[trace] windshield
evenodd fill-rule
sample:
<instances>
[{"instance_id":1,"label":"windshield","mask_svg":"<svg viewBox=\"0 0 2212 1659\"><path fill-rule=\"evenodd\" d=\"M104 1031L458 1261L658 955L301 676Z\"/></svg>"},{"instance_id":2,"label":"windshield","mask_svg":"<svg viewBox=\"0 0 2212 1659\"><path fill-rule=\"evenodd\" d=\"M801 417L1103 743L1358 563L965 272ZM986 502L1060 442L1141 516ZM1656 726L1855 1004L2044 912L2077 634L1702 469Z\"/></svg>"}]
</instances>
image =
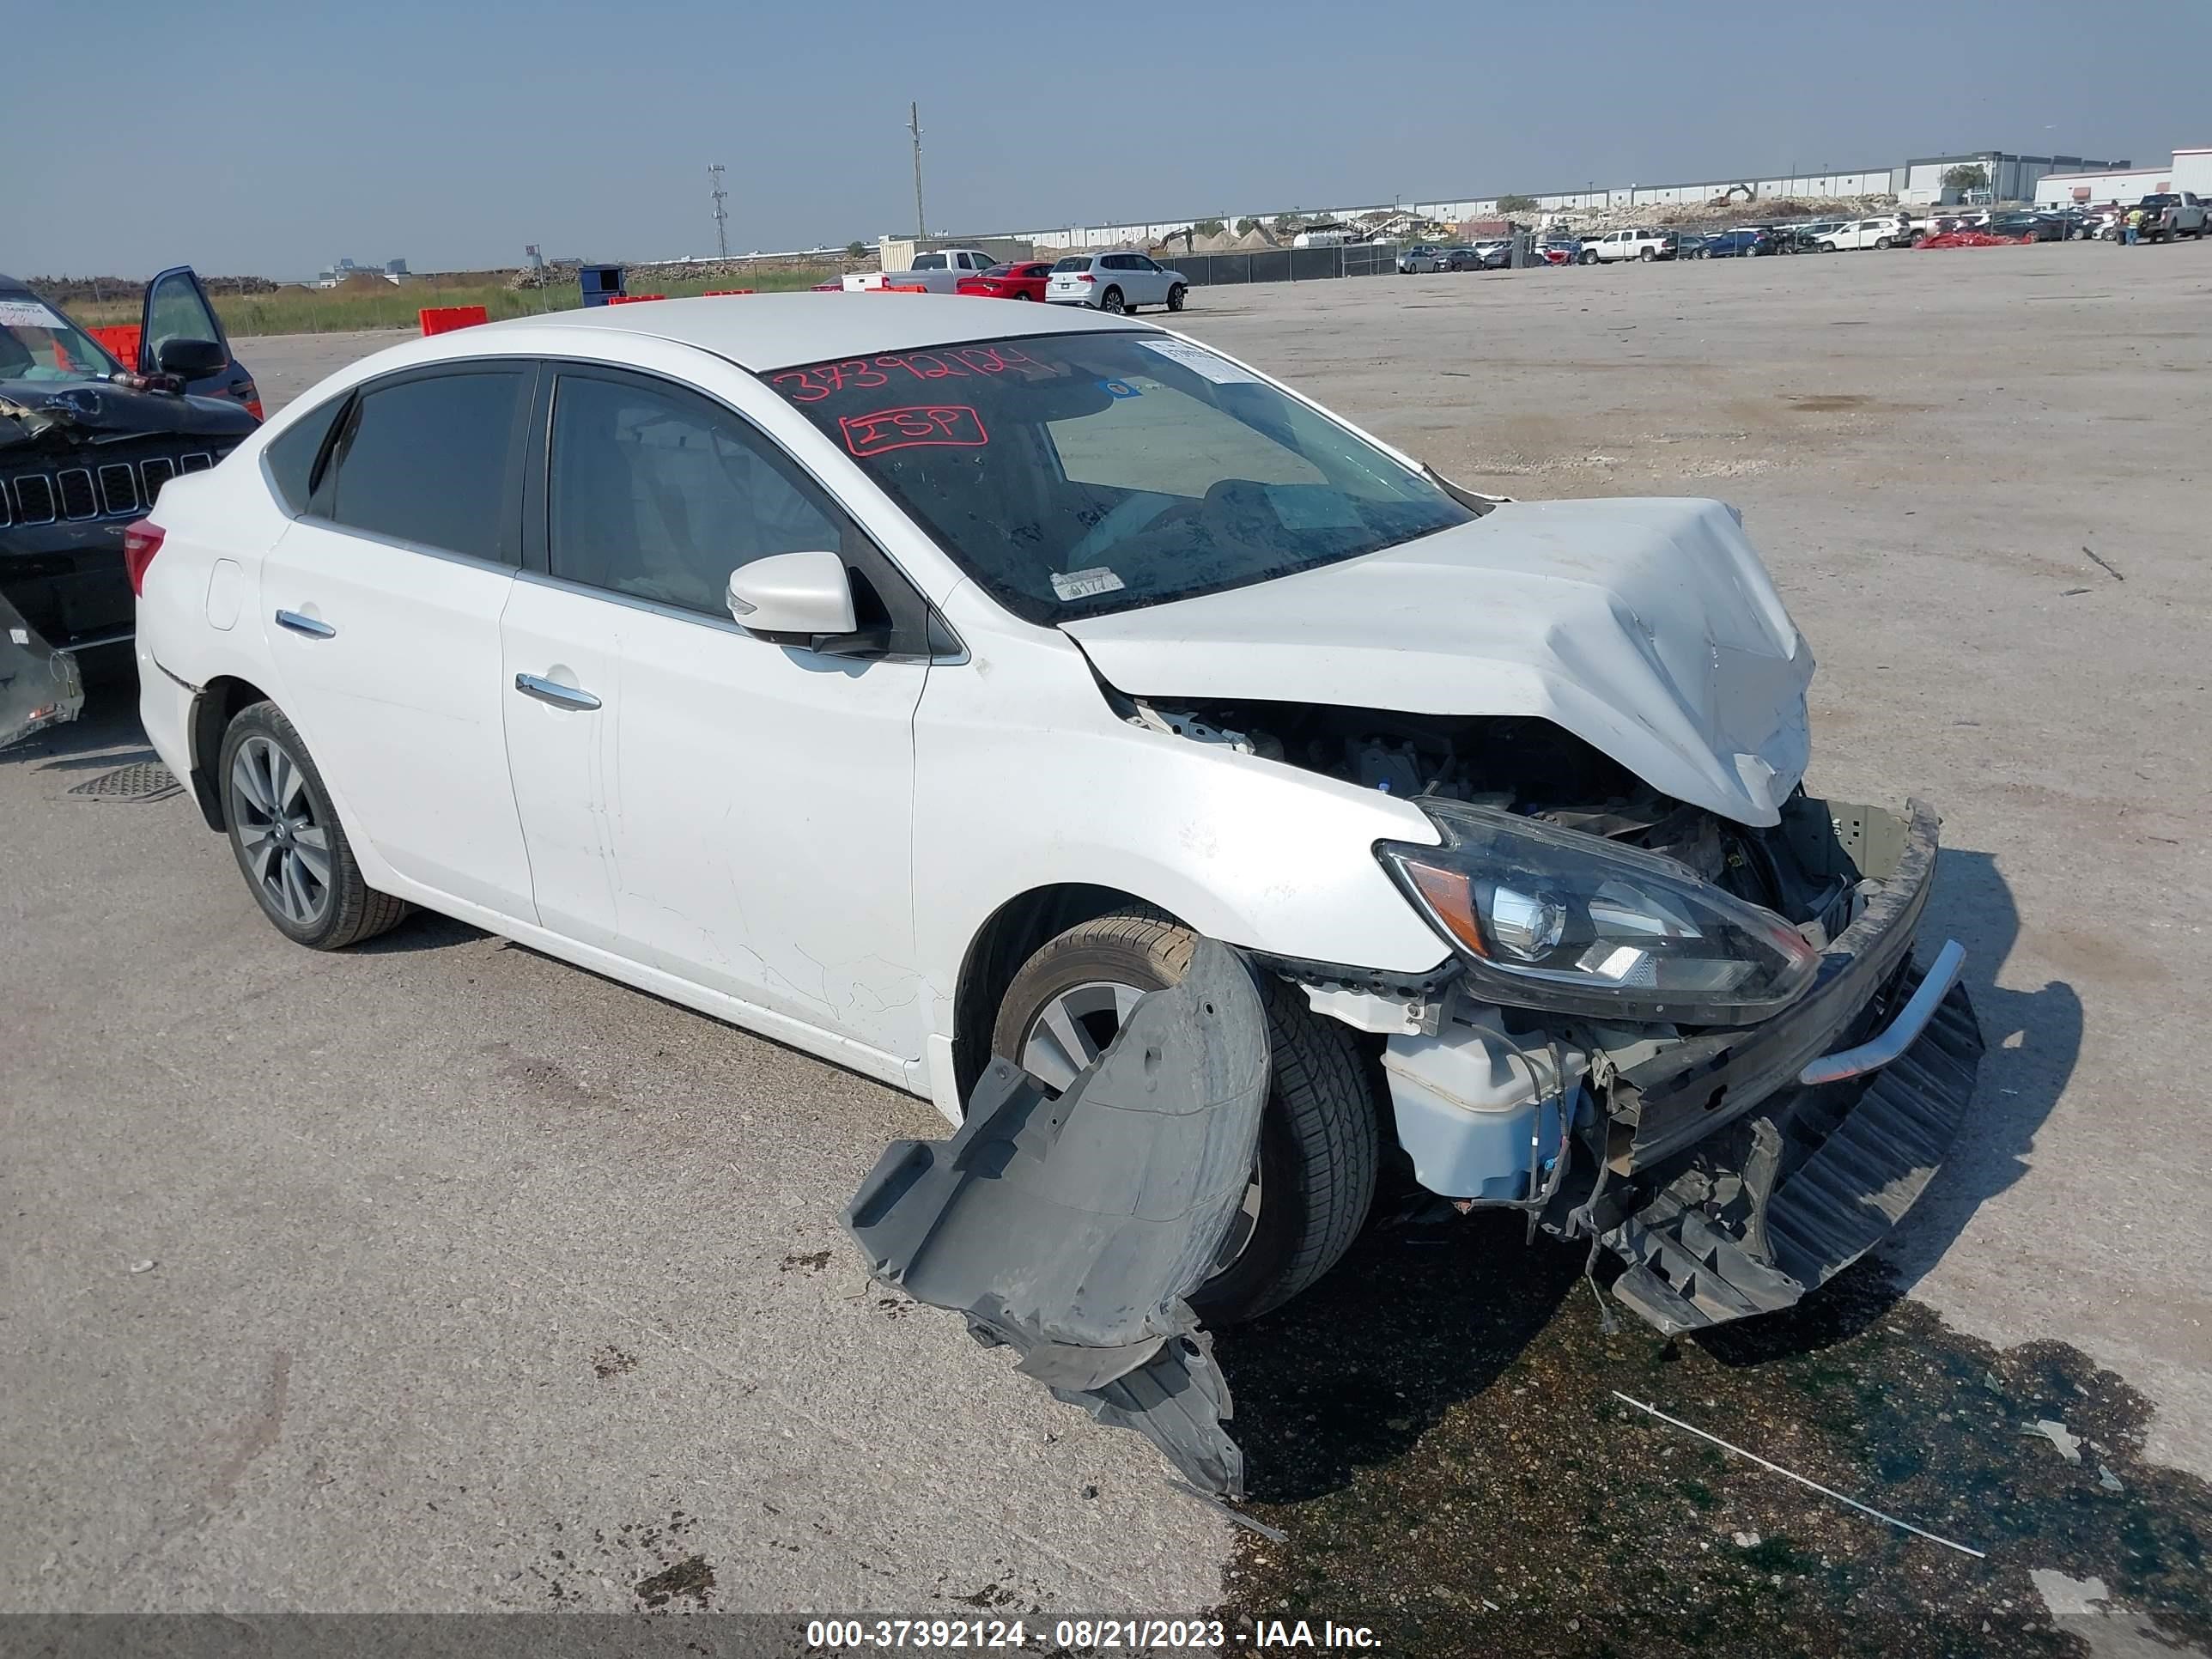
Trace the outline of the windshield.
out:
<instances>
[{"instance_id":1,"label":"windshield","mask_svg":"<svg viewBox=\"0 0 2212 1659\"><path fill-rule=\"evenodd\" d=\"M1474 512L1371 444L1212 351L1164 334L1078 332L827 362L769 374L772 385L848 453L1004 606L1031 622L1052 624L1250 584L1361 555L1469 521Z\"/></svg>"},{"instance_id":2,"label":"windshield","mask_svg":"<svg viewBox=\"0 0 2212 1659\"><path fill-rule=\"evenodd\" d=\"M112 356L60 313L27 291L0 290L0 380L52 381L100 380L121 370Z\"/></svg>"}]
</instances>

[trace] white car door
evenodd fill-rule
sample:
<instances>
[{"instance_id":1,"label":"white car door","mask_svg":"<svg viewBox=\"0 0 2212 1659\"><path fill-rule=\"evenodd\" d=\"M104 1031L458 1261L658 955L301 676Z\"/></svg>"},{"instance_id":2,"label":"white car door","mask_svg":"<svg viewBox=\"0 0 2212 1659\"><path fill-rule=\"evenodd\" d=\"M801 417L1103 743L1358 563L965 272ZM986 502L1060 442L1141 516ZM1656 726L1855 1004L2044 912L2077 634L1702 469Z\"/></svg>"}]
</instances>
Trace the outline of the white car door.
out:
<instances>
[{"instance_id":1,"label":"white car door","mask_svg":"<svg viewBox=\"0 0 2212 1659\"><path fill-rule=\"evenodd\" d=\"M1147 256L1132 256L1133 263L1139 268L1139 273L1146 283L1144 304L1165 306L1171 281L1165 270Z\"/></svg>"},{"instance_id":2,"label":"white car door","mask_svg":"<svg viewBox=\"0 0 2212 1659\"><path fill-rule=\"evenodd\" d=\"M364 386L343 419L302 517L293 522L262 562L259 594L277 702L297 726L346 817L392 869L436 893L507 916L532 920L531 876L507 774L500 678L500 620L519 562L520 465L534 364L483 359L407 373Z\"/></svg>"},{"instance_id":3,"label":"white car door","mask_svg":"<svg viewBox=\"0 0 2212 1659\"><path fill-rule=\"evenodd\" d=\"M914 963L911 878L912 716L927 676L927 611L887 562L818 488L743 417L689 386L622 370L560 366L552 389L542 500L530 507L531 561L507 613L508 741L518 805L546 923L743 1005L731 1015L777 1032L786 1021L858 1046L843 1057L882 1076L920 1058L922 1032ZM860 619L890 629L890 654L842 656L765 642L736 626L725 604L731 570L769 553L836 550L858 571Z\"/></svg>"}]
</instances>

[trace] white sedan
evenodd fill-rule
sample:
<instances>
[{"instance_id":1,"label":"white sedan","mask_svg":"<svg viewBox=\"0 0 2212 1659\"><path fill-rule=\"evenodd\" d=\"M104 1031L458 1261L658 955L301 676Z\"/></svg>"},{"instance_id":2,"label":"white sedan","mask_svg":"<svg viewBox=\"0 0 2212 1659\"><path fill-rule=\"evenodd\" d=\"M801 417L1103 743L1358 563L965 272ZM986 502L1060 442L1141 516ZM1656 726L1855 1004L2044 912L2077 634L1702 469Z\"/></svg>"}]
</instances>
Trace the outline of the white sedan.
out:
<instances>
[{"instance_id":1,"label":"white sedan","mask_svg":"<svg viewBox=\"0 0 2212 1659\"><path fill-rule=\"evenodd\" d=\"M412 906L444 913L928 1097L953 1121L994 1052L1062 1090L1110 1043L1138 998L1177 980L1201 935L1237 946L1265 993L1274 1080L1245 1208L1196 1304L1216 1321L1272 1308L1327 1271L1364 1223L1386 1157L1443 1198L1520 1208L1565 1237L1600 1232L1630 1260L1618 1293L1650 1318L1696 1323L1771 1305L1879 1237L1872 1200L1826 1229L1790 1217L1870 1180L1893 1219L1948 1145L1978 1048L1940 958L1923 981L1909 955L1935 856L1933 813L1831 809L1802 793L1810 658L1731 512L1694 500L1505 504L1457 488L1249 367L1180 336L1092 311L1008 316L984 299L799 295L680 301L501 323L404 344L343 369L269 422L210 473L176 478L128 541L143 721L276 930L301 946L338 949L400 923ZM1892 1051L1919 1056L1881 1099L1909 1138L1860 1137L1822 1181L1789 1184L1814 1135L1848 1140L1853 1098ZM1711 1216L1663 1184L1689 1156L1754 1174L1707 1185L1747 1199ZM1678 1294L1668 1241L1694 1224L1702 1278ZM1847 1087L1800 1087L1815 1062Z\"/></svg>"}]
</instances>

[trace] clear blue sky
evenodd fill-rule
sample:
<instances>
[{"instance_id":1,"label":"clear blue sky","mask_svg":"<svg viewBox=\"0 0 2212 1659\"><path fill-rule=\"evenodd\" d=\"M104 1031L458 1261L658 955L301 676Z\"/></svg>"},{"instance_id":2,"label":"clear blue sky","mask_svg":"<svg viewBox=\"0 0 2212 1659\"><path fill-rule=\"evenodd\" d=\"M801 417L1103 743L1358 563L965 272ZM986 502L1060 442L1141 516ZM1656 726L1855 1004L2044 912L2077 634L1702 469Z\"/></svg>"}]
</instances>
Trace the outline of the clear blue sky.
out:
<instances>
[{"instance_id":1,"label":"clear blue sky","mask_svg":"<svg viewBox=\"0 0 2212 1659\"><path fill-rule=\"evenodd\" d=\"M2212 7L2199 0L1956 0L1726 3L1225 0L981 6L957 0L641 0L596 7L552 0L191 6L118 0L81 15L48 8L46 27L7 29L9 164L0 178L0 270L138 276L180 260L212 273L302 276L337 258L407 258L417 271L515 264L533 240L550 255L638 258L713 251L705 164L726 163L732 249L779 248L912 228L907 100L921 102L931 229L969 231L1440 195L1714 178L1778 168L1875 166L1964 149L2161 160L2175 145L2212 144Z\"/></svg>"}]
</instances>

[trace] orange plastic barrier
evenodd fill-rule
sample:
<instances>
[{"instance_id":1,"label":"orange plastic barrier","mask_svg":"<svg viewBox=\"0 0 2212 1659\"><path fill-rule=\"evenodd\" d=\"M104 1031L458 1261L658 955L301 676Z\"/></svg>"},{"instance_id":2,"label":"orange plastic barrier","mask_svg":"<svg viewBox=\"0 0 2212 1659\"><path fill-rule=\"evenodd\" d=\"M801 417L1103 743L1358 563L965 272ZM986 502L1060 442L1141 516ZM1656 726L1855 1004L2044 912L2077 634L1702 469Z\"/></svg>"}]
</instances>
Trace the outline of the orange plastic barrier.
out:
<instances>
[{"instance_id":1,"label":"orange plastic barrier","mask_svg":"<svg viewBox=\"0 0 2212 1659\"><path fill-rule=\"evenodd\" d=\"M753 295L756 291L750 289L704 291L702 297L720 297Z\"/></svg>"},{"instance_id":2,"label":"orange plastic barrier","mask_svg":"<svg viewBox=\"0 0 2212 1659\"><path fill-rule=\"evenodd\" d=\"M422 335L427 337L488 323L487 307L480 306L471 306L422 308L419 313Z\"/></svg>"},{"instance_id":3,"label":"orange plastic barrier","mask_svg":"<svg viewBox=\"0 0 2212 1659\"><path fill-rule=\"evenodd\" d=\"M661 294L645 294L647 295L611 295L605 302L609 305L621 305L664 300L668 296Z\"/></svg>"},{"instance_id":4,"label":"orange plastic barrier","mask_svg":"<svg viewBox=\"0 0 2212 1659\"><path fill-rule=\"evenodd\" d=\"M87 331L120 361L127 369L136 372L138 367L142 340L142 326L137 325L91 326Z\"/></svg>"},{"instance_id":5,"label":"orange plastic barrier","mask_svg":"<svg viewBox=\"0 0 2212 1659\"><path fill-rule=\"evenodd\" d=\"M885 283L863 291L882 293L909 293L922 294L931 292L926 284L908 285Z\"/></svg>"}]
</instances>

